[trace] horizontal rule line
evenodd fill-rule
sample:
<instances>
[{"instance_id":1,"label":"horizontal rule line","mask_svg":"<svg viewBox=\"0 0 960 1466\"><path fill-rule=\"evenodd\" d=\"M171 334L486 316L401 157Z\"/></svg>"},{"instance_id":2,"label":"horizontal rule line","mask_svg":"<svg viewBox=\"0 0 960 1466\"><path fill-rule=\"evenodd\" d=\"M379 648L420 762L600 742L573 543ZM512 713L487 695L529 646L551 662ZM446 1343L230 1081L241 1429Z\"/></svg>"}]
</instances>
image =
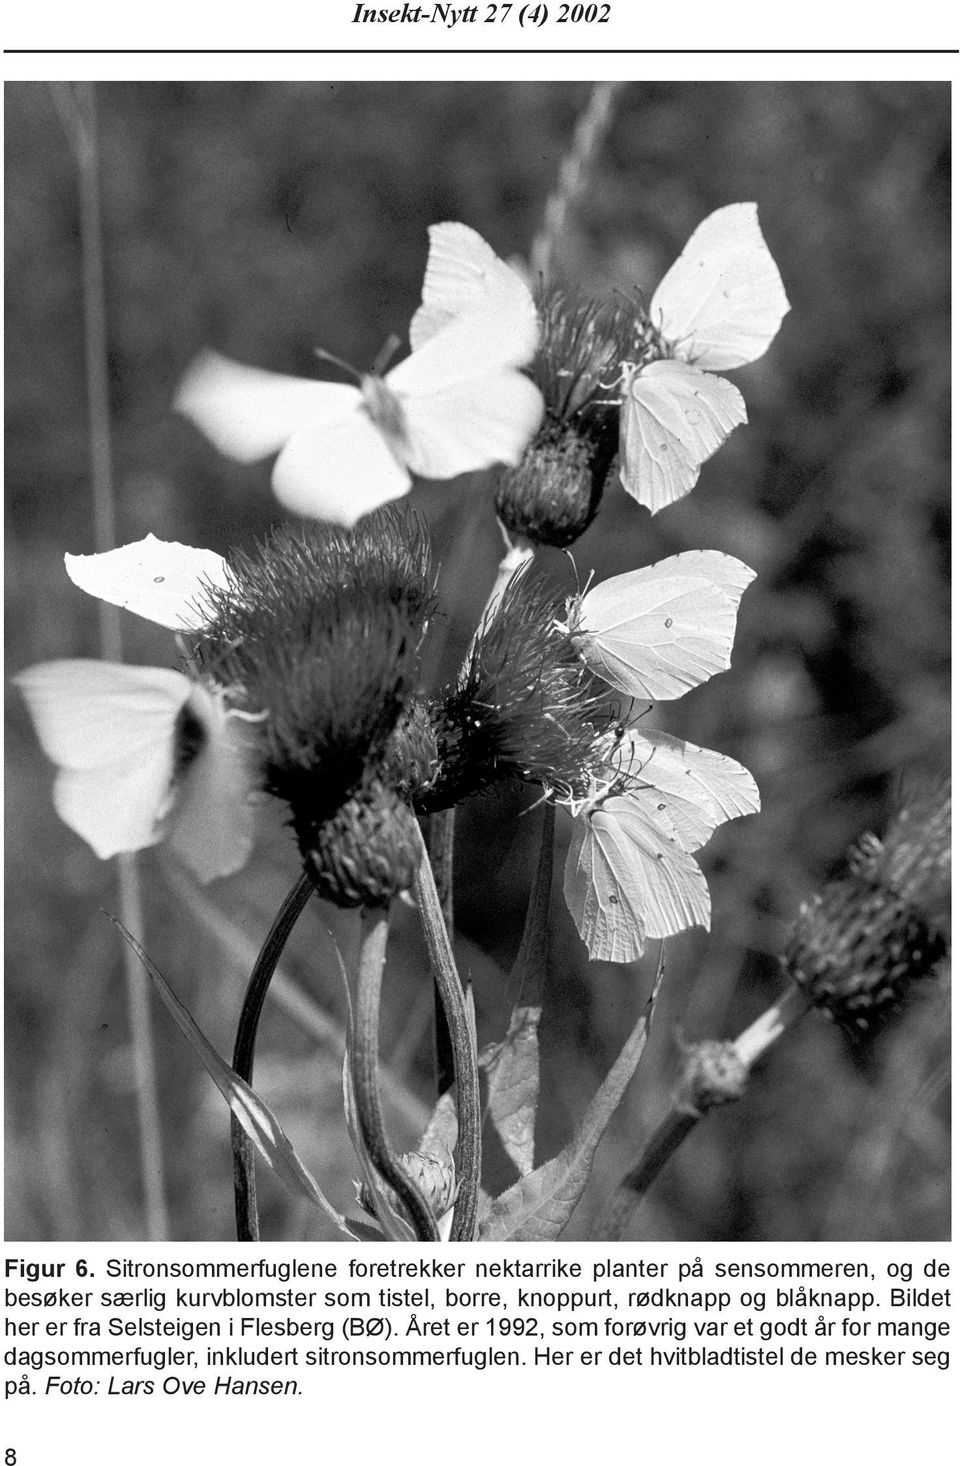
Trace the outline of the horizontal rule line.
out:
<instances>
[{"instance_id":1,"label":"horizontal rule line","mask_svg":"<svg viewBox=\"0 0 960 1466\"><path fill-rule=\"evenodd\" d=\"M3 48L4 55L36 54L97 55L333 55L547 55L802 55L960 55L960 48L761 48L697 49L658 48L406 48L227 48Z\"/></svg>"}]
</instances>

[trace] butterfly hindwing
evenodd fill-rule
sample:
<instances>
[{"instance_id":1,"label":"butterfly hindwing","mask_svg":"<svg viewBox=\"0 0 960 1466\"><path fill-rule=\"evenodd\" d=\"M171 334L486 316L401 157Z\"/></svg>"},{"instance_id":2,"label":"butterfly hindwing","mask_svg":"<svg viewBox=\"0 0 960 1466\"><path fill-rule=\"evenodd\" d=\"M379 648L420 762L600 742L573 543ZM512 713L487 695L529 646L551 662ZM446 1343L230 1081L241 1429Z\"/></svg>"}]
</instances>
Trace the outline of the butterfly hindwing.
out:
<instances>
[{"instance_id":1,"label":"butterfly hindwing","mask_svg":"<svg viewBox=\"0 0 960 1466\"><path fill-rule=\"evenodd\" d=\"M591 958L620 962L632 961L641 955L647 937L667 937L698 923L709 928L710 906L705 878L667 820L636 802L630 795L618 795L605 800L599 808L576 819L565 868L564 889L566 900Z\"/></svg>"},{"instance_id":2,"label":"butterfly hindwing","mask_svg":"<svg viewBox=\"0 0 960 1466\"><path fill-rule=\"evenodd\" d=\"M719 448L736 426L746 422L746 411L741 394L731 383L682 361L657 361L630 374L626 382L620 417L620 473L622 485L632 497L655 513L687 494L695 485L702 464Z\"/></svg>"}]
</instances>

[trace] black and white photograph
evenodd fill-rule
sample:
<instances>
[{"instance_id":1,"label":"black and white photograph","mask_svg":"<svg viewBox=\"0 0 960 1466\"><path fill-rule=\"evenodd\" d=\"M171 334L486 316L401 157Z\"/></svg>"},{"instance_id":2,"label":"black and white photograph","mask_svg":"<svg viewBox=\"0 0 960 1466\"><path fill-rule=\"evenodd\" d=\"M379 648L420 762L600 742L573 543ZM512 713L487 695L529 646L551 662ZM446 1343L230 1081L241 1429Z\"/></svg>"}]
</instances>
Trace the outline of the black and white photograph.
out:
<instances>
[{"instance_id":1,"label":"black and white photograph","mask_svg":"<svg viewBox=\"0 0 960 1466\"><path fill-rule=\"evenodd\" d=\"M6 81L6 1238L7 1242L578 1243L935 1243L949 1241L950 569L950 83L932 80L344 80L318 55L318 80Z\"/></svg>"}]
</instances>

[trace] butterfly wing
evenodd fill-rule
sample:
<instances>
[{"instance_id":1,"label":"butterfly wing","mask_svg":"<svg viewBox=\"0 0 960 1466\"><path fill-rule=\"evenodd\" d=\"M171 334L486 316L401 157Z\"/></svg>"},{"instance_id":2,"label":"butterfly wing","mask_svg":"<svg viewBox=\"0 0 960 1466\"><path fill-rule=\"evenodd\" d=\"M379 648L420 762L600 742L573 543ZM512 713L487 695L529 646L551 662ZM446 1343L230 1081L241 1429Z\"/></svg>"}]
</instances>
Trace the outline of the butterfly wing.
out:
<instances>
[{"instance_id":1,"label":"butterfly wing","mask_svg":"<svg viewBox=\"0 0 960 1466\"><path fill-rule=\"evenodd\" d=\"M430 246L423 288L423 300L410 325L411 348L416 351L461 314L485 306L505 309L536 324L536 307L527 286L517 273L501 260L481 236L463 223L448 222L430 226Z\"/></svg>"},{"instance_id":2,"label":"butterfly wing","mask_svg":"<svg viewBox=\"0 0 960 1466\"><path fill-rule=\"evenodd\" d=\"M685 849L690 852L704 845L718 826L731 818L760 811L760 800L756 784L748 770L731 758L658 731L635 728L625 734L613 756L617 766L644 786L631 789L630 796L643 806L669 819Z\"/></svg>"},{"instance_id":3,"label":"butterfly wing","mask_svg":"<svg viewBox=\"0 0 960 1466\"><path fill-rule=\"evenodd\" d=\"M538 331L535 315L532 321L514 310L493 307L459 316L386 376L386 385L401 403L406 432L405 458L414 473L427 478L444 479L499 463L516 463L539 424L543 410L542 398L533 383L516 369L536 350Z\"/></svg>"},{"instance_id":4,"label":"butterfly wing","mask_svg":"<svg viewBox=\"0 0 960 1466\"><path fill-rule=\"evenodd\" d=\"M422 477L442 480L499 463L516 465L539 425L544 410L541 395L532 382L517 371L506 370L473 382L456 384L435 395L405 399L404 410L408 433L408 462L412 471Z\"/></svg>"},{"instance_id":5,"label":"butterfly wing","mask_svg":"<svg viewBox=\"0 0 960 1466\"><path fill-rule=\"evenodd\" d=\"M358 402L350 414L335 422L306 425L293 435L277 460L271 480L279 502L301 515L352 526L362 515L409 491L410 477L389 446L387 440Z\"/></svg>"},{"instance_id":6,"label":"butterfly wing","mask_svg":"<svg viewBox=\"0 0 960 1466\"><path fill-rule=\"evenodd\" d=\"M696 572L697 558L707 552L691 552L608 579L588 591L572 614L572 626L580 656L596 675L630 697L659 702L677 697L729 667L740 595L729 588L737 571L730 569L730 579L721 583ZM749 568L741 565L738 579L754 578Z\"/></svg>"},{"instance_id":7,"label":"butterfly wing","mask_svg":"<svg viewBox=\"0 0 960 1466\"><path fill-rule=\"evenodd\" d=\"M202 685L194 684L187 704L205 732L203 744L177 782L176 801L166 823L164 839L202 883L234 873L245 865L253 845L255 814L249 797L253 781L253 748L249 738L250 725L225 711L221 699Z\"/></svg>"},{"instance_id":8,"label":"butterfly wing","mask_svg":"<svg viewBox=\"0 0 960 1466\"><path fill-rule=\"evenodd\" d=\"M742 395L732 384L683 361L656 361L627 375L620 415L620 477L625 490L654 514L688 493L696 483L702 464L720 447L736 426L747 421Z\"/></svg>"},{"instance_id":9,"label":"butterfly wing","mask_svg":"<svg viewBox=\"0 0 960 1466\"><path fill-rule=\"evenodd\" d=\"M755 360L767 350L790 306L776 265L768 250L758 223L756 203L736 203L715 211L698 226L652 296L650 317L679 357L711 370L730 369Z\"/></svg>"},{"instance_id":10,"label":"butterfly wing","mask_svg":"<svg viewBox=\"0 0 960 1466\"><path fill-rule=\"evenodd\" d=\"M265 371L237 363L215 352L206 350L194 361L180 384L173 407L195 424L220 451L242 462L252 462L278 452L297 430L311 423L334 422L352 413L359 403L359 389L349 384L314 381Z\"/></svg>"},{"instance_id":11,"label":"butterfly wing","mask_svg":"<svg viewBox=\"0 0 960 1466\"><path fill-rule=\"evenodd\" d=\"M642 954L646 938L670 936L698 923L709 929L710 903L706 879L666 819L638 805L628 794L607 799L600 808L576 820L565 867L564 888L566 901L592 959L631 962Z\"/></svg>"},{"instance_id":12,"label":"butterfly wing","mask_svg":"<svg viewBox=\"0 0 960 1466\"><path fill-rule=\"evenodd\" d=\"M202 607L205 586L211 584L226 589L229 585L226 562L216 552L159 540L150 533L143 540L106 552L88 555L64 555L67 572L73 583L88 593L170 629L193 631L202 629L205 623Z\"/></svg>"},{"instance_id":13,"label":"butterfly wing","mask_svg":"<svg viewBox=\"0 0 960 1466\"><path fill-rule=\"evenodd\" d=\"M171 805L175 758L175 730L178 716L191 694L192 683L174 670L131 667L96 661L54 661L29 668L14 678L25 698L44 751L57 767L53 801L61 818L103 858L155 844L163 837L163 818Z\"/></svg>"}]
</instances>

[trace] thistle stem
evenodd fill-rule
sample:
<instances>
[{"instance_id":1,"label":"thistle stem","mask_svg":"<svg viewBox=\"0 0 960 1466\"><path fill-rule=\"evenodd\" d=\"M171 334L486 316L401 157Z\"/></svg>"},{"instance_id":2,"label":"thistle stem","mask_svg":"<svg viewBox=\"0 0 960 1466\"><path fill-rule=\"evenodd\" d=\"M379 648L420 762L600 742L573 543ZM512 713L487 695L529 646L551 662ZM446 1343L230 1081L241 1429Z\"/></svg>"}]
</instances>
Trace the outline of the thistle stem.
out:
<instances>
[{"instance_id":1,"label":"thistle stem","mask_svg":"<svg viewBox=\"0 0 960 1466\"><path fill-rule=\"evenodd\" d=\"M294 884L281 905L256 960L245 994L238 1025L233 1056L233 1070L248 1083L252 1083L257 1030L266 994L287 941L313 890L309 877L303 873ZM253 1144L235 1118L231 1115L231 1139L233 1163L237 1241L258 1241L260 1237Z\"/></svg>"},{"instance_id":2,"label":"thistle stem","mask_svg":"<svg viewBox=\"0 0 960 1466\"><path fill-rule=\"evenodd\" d=\"M635 1210L678 1148L712 1106L709 1102L692 1109L689 1100L675 1100L672 1109L664 1118L647 1144L639 1161L623 1178L609 1207L593 1230L593 1240L613 1241L621 1239ZM738 1061L749 1071L787 1029L809 1009L809 1001L800 988L792 984L777 1001L727 1047Z\"/></svg>"},{"instance_id":3,"label":"thistle stem","mask_svg":"<svg viewBox=\"0 0 960 1466\"><path fill-rule=\"evenodd\" d=\"M456 807L452 806L429 816L429 846L431 866L448 938L452 941L454 927L453 906L453 862ZM454 1082L453 1048L440 991L434 983L434 1037L438 1096L444 1095Z\"/></svg>"},{"instance_id":4,"label":"thistle stem","mask_svg":"<svg viewBox=\"0 0 960 1466\"><path fill-rule=\"evenodd\" d=\"M379 1093L379 1027L381 984L389 925L389 910L381 907L363 907L361 911L361 934L356 995L354 1007L351 1066L360 1134L372 1164L386 1184L393 1190L408 1213L419 1241L439 1241L439 1236L435 1220L428 1204L419 1189L392 1155L386 1135Z\"/></svg>"},{"instance_id":5,"label":"thistle stem","mask_svg":"<svg viewBox=\"0 0 960 1466\"><path fill-rule=\"evenodd\" d=\"M435 984L441 998L452 1041L458 1128L456 1155L457 1175L460 1183L452 1221L451 1241L473 1241L477 1223L481 1152L480 1144L481 1124L479 1077L474 1043L463 990L455 964L426 848L421 836L421 856L414 887Z\"/></svg>"}]
</instances>

